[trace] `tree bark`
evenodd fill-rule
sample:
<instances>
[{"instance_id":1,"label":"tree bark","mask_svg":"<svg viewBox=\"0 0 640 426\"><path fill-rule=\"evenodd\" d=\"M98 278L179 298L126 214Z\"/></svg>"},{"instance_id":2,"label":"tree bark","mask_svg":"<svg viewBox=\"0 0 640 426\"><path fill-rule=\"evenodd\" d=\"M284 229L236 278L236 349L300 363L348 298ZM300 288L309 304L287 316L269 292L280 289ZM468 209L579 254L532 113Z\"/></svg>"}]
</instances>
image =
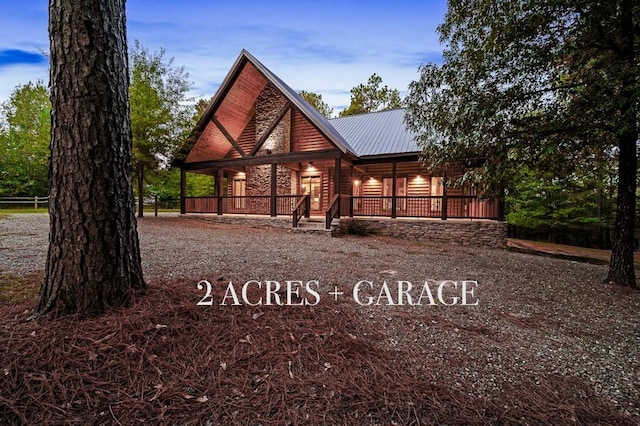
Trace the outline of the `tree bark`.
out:
<instances>
[{"instance_id":1,"label":"tree bark","mask_svg":"<svg viewBox=\"0 0 640 426\"><path fill-rule=\"evenodd\" d=\"M612 247L612 252L609 269L606 281L630 287L640 288L636 281L634 259L635 202L637 163L635 136L629 136L624 140L620 140L618 195Z\"/></svg>"},{"instance_id":2,"label":"tree bark","mask_svg":"<svg viewBox=\"0 0 640 426\"><path fill-rule=\"evenodd\" d=\"M126 34L125 0L49 0L49 29L51 48L51 70L52 132L50 166L50 234L45 276L36 310L36 316L54 317L67 314L100 314L108 308L128 304L132 291L145 288L142 271L135 214L131 171L132 145L128 96L128 68Z\"/></svg>"},{"instance_id":3,"label":"tree bark","mask_svg":"<svg viewBox=\"0 0 640 426\"><path fill-rule=\"evenodd\" d=\"M622 37L622 58L623 66L622 73L620 121L618 137L619 155L618 163L619 167L618 194L611 258L607 281L630 287L640 288L636 280L634 262L634 244L637 177L638 106L635 93L640 77L636 66L637 56L634 41L638 35L634 34L636 27L633 20L633 2L629 0L621 0L620 5L620 33Z\"/></svg>"}]
</instances>

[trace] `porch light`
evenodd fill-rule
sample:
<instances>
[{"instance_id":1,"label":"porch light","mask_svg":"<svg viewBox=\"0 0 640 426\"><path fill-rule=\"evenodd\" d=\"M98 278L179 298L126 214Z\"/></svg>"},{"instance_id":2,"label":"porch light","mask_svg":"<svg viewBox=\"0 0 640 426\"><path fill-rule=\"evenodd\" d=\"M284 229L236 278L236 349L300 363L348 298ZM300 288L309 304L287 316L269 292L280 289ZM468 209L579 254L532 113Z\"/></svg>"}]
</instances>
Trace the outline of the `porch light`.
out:
<instances>
[{"instance_id":1,"label":"porch light","mask_svg":"<svg viewBox=\"0 0 640 426\"><path fill-rule=\"evenodd\" d=\"M353 182L353 184L357 186L360 185L361 181L359 179L355 179Z\"/></svg>"},{"instance_id":2,"label":"porch light","mask_svg":"<svg viewBox=\"0 0 640 426\"><path fill-rule=\"evenodd\" d=\"M307 169L311 171L315 170L315 166L314 168L313 163L314 162L310 161L308 163Z\"/></svg>"}]
</instances>

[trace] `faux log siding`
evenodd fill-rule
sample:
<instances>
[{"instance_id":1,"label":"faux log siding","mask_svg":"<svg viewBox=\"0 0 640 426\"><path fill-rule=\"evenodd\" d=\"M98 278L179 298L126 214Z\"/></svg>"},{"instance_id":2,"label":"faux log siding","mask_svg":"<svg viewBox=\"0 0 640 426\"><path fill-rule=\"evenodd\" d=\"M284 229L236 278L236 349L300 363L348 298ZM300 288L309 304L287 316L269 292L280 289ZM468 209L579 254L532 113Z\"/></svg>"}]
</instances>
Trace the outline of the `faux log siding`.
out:
<instances>
[{"instance_id":1,"label":"faux log siding","mask_svg":"<svg viewBox=\"0 0 640 426\"><path fill-rule=\"evenodd\" d=\"M185 160L187 162L202 161L214 159L215 160L221 159L232 149L232 145L231 145L213 122L209 122L204 131L194 146L189 153Z\"/></svg>"},{"instance_id":2,"label":"faux log siding","mask_svg":"<svg viewBox=\"0 0 640 426\"><path fill-rule=\"evenodd\" d=\"M238 145L242 148L246 155L250 155L249 154L255 145L256 141L256 136L255 134L256 130L255 115L250 120L245 128L239 137L237 141ZM234 159L241 158L241 154L234 149L234 148L230 149L225 158L226 159Z\"/></svg>"},{"instance_id":3,"label":"faux log siding","mask_svg":"<svg viewBox=\"0 0 640 426\"><path fill-rule=\"evenodd\" d=\"M367 196L374 196L378 197L382 196L382 179L377 179L367 178L362 181L363 188L362 186L362 195L366 197Z\"/></svg>"},{"instance_id":4,"label":"faux log siding","mask_svg":"<svg viewBox=\"0 0 640 426\"><path fill-rule=\"evenodd\" d=\"M296 152L301 152L323 150L335 148L332 144L318 132L314 126L298 111L294 110L292 115L293 151Z\"/></svg>"},{"instance_id":5,"label":"faux log siding","mask_svg":"<svg viewBox=\"0 0 640 426\"><path fill-rule=\"evenodd\" d=\"M343 167L341 170L341 191L340 189L341 194L352 195L353 185L353 179L355 179L351 177L351 172L349 168Z\"/></svg>"},{"instance_id":6,"label":"faux log siding","mask_svg":"<svg viewBox=\"0 0 640 426\"><path fill-rule=\"evenodd\" d=\"M413 162L397 162L397 172L398 176L417 175L426 176L427 172L420 162L415 161ZM392 163L381 163L379 164L364 165L365 175L370 176L375 176L392 177Z\"/></svg>"},{"instance_id":7,"label":"faux log siding","mask_svg":"<svg viewBox=\"0 0 640 426\"><path fill-rule=\"evenodd\" d=\"M409 176L407 186L407 196L426 196L430 195L430 177L428 176L426 177L420 174L420 177L414 176Z\"/></svg>"},{"instance_id":8,"label":"faux log siding","mask_svg":"<svg viewBox=\"0 0 640 426\"><path fill-rule=\"evenodd\" d=\"M321 210L325 211L327 208L330 201L330 197L332 197L333 190L332 189L332 178L330 183L329 174L325 172L322 176L322 201Z\"/></svg>"},{"instance_id":9,"label":"faux log siding","mask_svg":"<svg viewBox=\"0 0 640 426\"><path fill-rule=\"evenodd\" d=\"M267 85L267 82L261 74L249 63L247 63L220 105L216 113L216 117L229 133L233 137L237 140L240 135L243 131L253 113L253 109L254 101Z\"/></svg>"},{"instance_id":10,"label":"faux log siding","mask_svg":"<svg viewBox=\"0 0 640 426\"><path fill-rule=\"evenodd\" d=\"M366 177L362 182L362 196L367 197L367 196L378 197L382 197L382 180L378 178L374 179ZM363 199L358 207L362 209L362 211L367 212L376 212L380 210L382 205L380 199Z\"/></svg>"}]
</instances>

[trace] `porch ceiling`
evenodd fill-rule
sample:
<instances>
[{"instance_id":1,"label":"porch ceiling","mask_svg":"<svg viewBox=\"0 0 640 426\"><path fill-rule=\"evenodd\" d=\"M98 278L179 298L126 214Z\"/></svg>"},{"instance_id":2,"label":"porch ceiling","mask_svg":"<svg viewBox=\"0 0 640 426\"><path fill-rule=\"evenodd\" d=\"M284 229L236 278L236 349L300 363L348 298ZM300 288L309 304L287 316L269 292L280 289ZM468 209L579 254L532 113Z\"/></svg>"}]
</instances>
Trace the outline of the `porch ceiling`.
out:
<instances>
[{"instance_id":1,"label":"porch ceiling","mask_svg":"<svg viewBox=\"0 0 640 426\"><path fill-rule=\"evenodd\" d=\"M246 127L252 116L254 106L257 98L267 84L267 80L250 62L246 62L238 76L223 97L214 113L215 118L233 140L237 141L242 132ZM234 146L223 132L213 121L209 121L184 161L188 163L209 160L222 160Z\"/></svg>"}]
</instances>

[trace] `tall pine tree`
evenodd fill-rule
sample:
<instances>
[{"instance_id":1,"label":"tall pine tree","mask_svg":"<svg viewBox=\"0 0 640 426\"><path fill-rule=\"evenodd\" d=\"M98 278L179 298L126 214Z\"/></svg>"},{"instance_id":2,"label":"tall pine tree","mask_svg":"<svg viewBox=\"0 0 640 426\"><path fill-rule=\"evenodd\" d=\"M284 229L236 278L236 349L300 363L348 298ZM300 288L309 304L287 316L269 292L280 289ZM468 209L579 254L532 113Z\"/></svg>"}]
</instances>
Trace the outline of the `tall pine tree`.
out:
<instances>
[{"instance_id":1,"label":"tall pine tree","mask_svg":"<svg viewBox=\"0 0 640 426\"><path fill-rule=\"evenodd\" d=\"M137 230L133 206L131 136L129 113L125 0L49 0L49 29L51 48L51 71L52 131L50 173L50 230L45 279L41 288L36 315L98 314L110 307L124 305L129 301L132 291L144 288Z\"/></svg>"},{"instance_id":2,"label":"tall pine tree","mask_svg":"<svg viewBox=\"0 0 640 426\"><path fill-rule=\"evenodd\" d=\"M595 152L616 153L618 161L618 190L612 254L607 281L637 288L633 261L635 220L638 126L638 104L640 84L638 47L640 43L640 3L630 0L535 0L450 0L444 23L438 28L445 46L443 65L429 64L421 67L419 80L410 85L407 101L407 125L418 134L417 140L430 164L440 164L463 156L486 156L483 181L494 188L509 184L509 177L519 164L542 168L553 168L558 164L579 166L583 157Z\"/></svg>"}]
</instances>

